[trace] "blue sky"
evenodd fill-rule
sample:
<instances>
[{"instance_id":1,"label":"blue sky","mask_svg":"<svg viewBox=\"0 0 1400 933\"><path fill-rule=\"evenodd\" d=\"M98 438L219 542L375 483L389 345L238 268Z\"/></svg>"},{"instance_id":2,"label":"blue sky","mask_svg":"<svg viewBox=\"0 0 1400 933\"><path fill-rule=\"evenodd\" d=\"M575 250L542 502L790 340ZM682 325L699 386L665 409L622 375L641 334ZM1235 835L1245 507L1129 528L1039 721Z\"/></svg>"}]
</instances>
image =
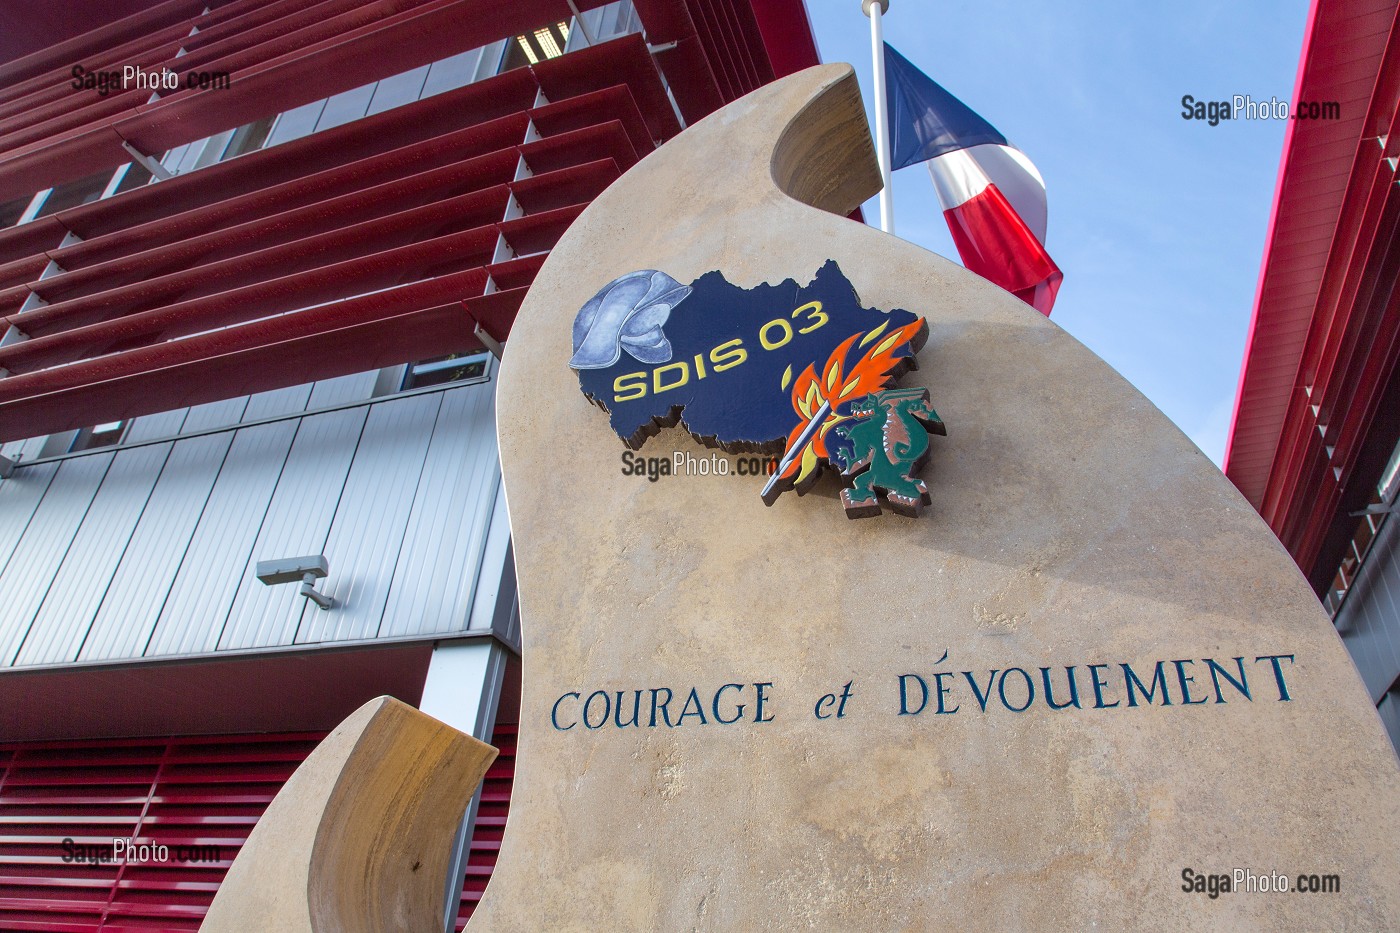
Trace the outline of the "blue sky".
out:
<instances>
[{"instance_id":1,"label":"blue sky","mask_svg":"<svg viewBox=\"0 0 1400 933\"><path fill-rule=\"evenodd\" d=\"M1049 204L1048 249L1066 275L1052 318L1135 384L1218 464L1223 456L1286 126L1284 121L1224 121L1215 126L1181 117L1183 94L1206 100L1291 98L1307 13L1305 1L1148 3L891 0L884 37L910 60L992 123L1035 162L1046 180ZM871 103L869 24L856 0L806 0L824 62L848 61L856 67L869 110ZM917 165L894 174L895 222L897 235L956 260L956 254L926 169ZM878 222L876 201L866 204L866 218Z\"/></svg>"}]
</instances>

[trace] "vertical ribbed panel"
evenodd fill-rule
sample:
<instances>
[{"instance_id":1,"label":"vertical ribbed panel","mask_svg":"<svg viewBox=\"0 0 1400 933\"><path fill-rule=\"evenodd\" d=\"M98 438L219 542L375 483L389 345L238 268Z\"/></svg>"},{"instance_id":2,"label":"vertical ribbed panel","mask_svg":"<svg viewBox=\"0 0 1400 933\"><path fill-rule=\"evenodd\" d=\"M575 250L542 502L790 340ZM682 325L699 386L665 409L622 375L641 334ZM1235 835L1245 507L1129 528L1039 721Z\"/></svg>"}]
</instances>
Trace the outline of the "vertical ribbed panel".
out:
<instances>
[{"instance_id":1,"label":"vertical ribbed panel","mask_svg":"<svg viewBox=\"0 0 1400 933\"><path fill-rule=\"evenodd\" d=\"M135 418L123 437L123 443L133 443L172 436L179 433L189 409L179 409Z\"/></svg>"},{"instance_id":2,"label":"vertical ribbed panel","mask_svg":"<svg viewBox=\"0 0 1400 933\"><path fill-rule=\"evenodd\" d=\"M182 426L182 432L188 433L219 428L240 423L249 401L248 395L195 406L188 409L188 414Z\"/></svg>"},{"instance_id":3,"label":"vertical ribbed panel","mask_svg":"<svg viewBox=\"0 0 1400 933\"><path fill-rule=\"evenodd\" d=\"M337 600L333 612L306 611L295 641L306 643L333 640L373 638L379 628L429 444L442 399L440 392L379 403L372 407L324 549L332 572L321 588Z\"/></svg>"},{"instance_id":4,"label":"vertical ribbed panel","mask_svg":"<svg viewBox=\"0 0 1400 933\"><path fill-rule=\"evenodd\" d=\"M17 545L28 526L58 468L58 464L50 463L17 469L9 479L0 480L0 574L9 563ZM6 615L4 607L0 605L0 626L3 626Z\"/></svg>"},{"instance_id":5,"label":"vertical ribbed panel","mask_svg":"<svg viewBox=\"0 0 1400 933\"><path fill-rule=\"evenodd\" d=\"M306 410L312 388L310 383L258 393L251 396L240 420L246 422L286 415Z\"/></svg>"},{"instance_id":6,"label":"vertical ribbed panel","mask_svg":"<svg viewBox=\"0 0 1400 933\"><path fill-rule=\"evenodd\" d=\"M145 656L197 653L214 651L241 579L227 568L244 568L296 433L297 422L287 421L255 426L238 431L201 517L156 626Z\"/></svg>"},{"instance_id":7,"label":"vertical ribbed panel","mask_svg":"<svg viewBox=\"0 0 1400 933\"><path fill-rule=\"evenodd\" d=\"M1400 676L1400 519L1393 515L1388 517L1371 549L1335 621L1374 702L1378 702Z\"/></svg>"},{"instance_id":8,"label":"vertical ribbed panel","mask_svg":"<svg viewBox=\"0 0 1400 933\"><path fill-rule=\"evenodd\" d=\"M265 586L254 575L256 561L322 553L368 411L362 406L303 418L263 524L245 567L238 574L239 589L218 646L221 650L292 644L306 604L296 585Z\"/></svg>"},{"instance_id":9,"label":"vertical ribbed panel","mask_svg":"<svg viewBox=\"0 0 1400 933\"><path fill-rule=\"evenodd\" d=\"M466 623L499 478L494 419L494 382L446 391L421 477L379 634L383 637L463 630Z\"/></svg>"},{"instance_id":10,"label":"vertical ribbed panel","mask_svg":"<svg viewBox=\"0 0 1400 933\"><path fill-rule=\"evenodd\" d=\"M144 651L211 492L233 438L232 432L181 440L174 445L91 626L78 660L92 660L140 657Z\"/></svg>"},{"instance_id":11,"label":"vertical ribbed panel","mask_svg":"<svg viewBox=\"0 0 1400 933\"><path fill-rule=\"evenodd\" d=\"M319 381L314 384L305 407L309 410L367 400L371 397L378 375L378 370L363 372Z\"/></svg>"},{"instance_id":12,"label":"vertical ribbed panel","mask_svg":"<svg viewBox=\"0 0 1400 933\"><path fill-rule=\"evenodd\" d=\"M499 480L494 433L493 386L488 383L415 395L176 441L105 452L22 469L0 485L0 558L23 561L7 574L0 568L0 647L14 666L179 655L307 643L458 632L467 626ZM255 580L257 560L318 553L329 556L332 574L321 586L338 600L332 612L309 609L294 585L268 587ZM232 417L235 405L211 416Z\"/></svg>"},{"instance_id":13,"label":"vertical ribbed panel","mask_svg":"<svg viewBox=\"0 0 1400 933\"><path fill-rule=\"evenodd\" d=\"M1378 706L1378 712L1394 746L1400 751L1400 692L1389 691Z\"/></svg>"},{"instance_id":14,"label":"vertical ribbed panel","mask_svg":"<svg viewBox=\"0 0 1400 933\"><path fill-rule=\"evenodd\" d=\"M51 664L75 660L93 618L144 509L172 444L155 444L117 452L73 540L17 656L15 664Z\"/></svg>"},{"instance_id":15,"label":"vertical ribbed panel","mask_svg":"<svg viewBox=\"0 0 1400 933\"><path fill-rule=\"evenodd\" d=\"M11 665L34 618L114 456L107 453L70 459L61 464L0 578L0 664Z\"/></svg>"}]
</instances>

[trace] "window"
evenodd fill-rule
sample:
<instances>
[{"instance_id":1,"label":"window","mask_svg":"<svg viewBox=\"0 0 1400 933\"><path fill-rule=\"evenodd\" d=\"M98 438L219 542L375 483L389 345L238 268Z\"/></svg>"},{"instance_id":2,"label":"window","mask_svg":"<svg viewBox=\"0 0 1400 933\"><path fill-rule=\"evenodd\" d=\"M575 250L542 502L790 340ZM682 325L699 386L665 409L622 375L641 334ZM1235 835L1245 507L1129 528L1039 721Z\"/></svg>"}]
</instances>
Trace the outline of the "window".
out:
<instances>
[{"instance_id":1,"label":"window","mask_svg":"<svg viewBox=\"0 0 1400 933\"><path fill-rule=\"evenodd\" d=\"M420 95L420 99L472 83L476 78L483 50L478 48L439 61L432 64Z\"/></svg>"},{"instance_id":2,"label":"window","mask_svg":"<svg viewBox=\"0 0 1400 933\"><path fill-rule=\"evenodd\" d=\"M115 445L119 442L126 426L127 422L123 421L113 421L80 430L75 437L69 450L74 452L93 449Z\"/></svg>"},{"instance_id":3,"label":"window","mask_svg":"<svg viewBox=\"0 0 1400 933\"><path fill-rule=\"evenodd\" d=\"M13 226L24 213L33 197L25 196L0 204L0 227L6 227Z\"/></svg>"},{"instance_id":4,"label":"window","mask_svg":"<svg viewBox=\"0 0 1400 933\"><path fill-rule=\"evenodd\" d=\"M315 127L317 133L364 117L376 87L376 82L334 95L327 99L322 113Z\"/></svg>"},{"instance_id":5,"label":"window","mask_svg":"<svg viewBox=\"0 0 1400 933\"><path fill-rule=\"evenodd\" d=\"M566 20L516 37L507 46L500 71L503 72L563 55L569 37L570 25Z\"/></svg>"},{"instance_id":6,"label":"window","mask_svg":"<svg viewBox=\"0 0 1400 933\"><path fill-rule=\"evenodd\" d=\"M267 139L276 118L272 116L245 125L236 130L227 145L221 156L220 161L227 160L251 151L259 149Z\"/></svg>"},{"instance_id":7,"label":"window","mask_svg":"<svg viewBox=\"0 0 1400 933\"><path fill-rule=\"evenodd\" d=\"M266 148L307 135L313 131L326 105L326 100L322 99L293 109L281 114L267 140Z\"/></svg>"},{"instance_id":8,"label":"window","mask_svg":"<svg viewBox=\"0 0 1400 933\"><path fill-rule=\"evenodd\" d=\"M153 177L152 173L138 162L127 163L125 172L112 193L113 196L149 183Z\"/></svg>"},{"instance_id":9,"label":"window","mask_svg":"<svg viewBox=\"0 0 1400 933\"><path fill-rule=\"evenodd\" d=\"M36 217L46 216L99 199L112 177L112 170L107 169L79 179L56 186L51 190L37 213Z\"/></svg>"},{"instance_id":10,"label":"window","mask_svg":"<svg viewBox=\"0 0 1400 933\"><path fill-rule=\"evenodd\" d=\"M1334 620L1341 608L1346 596L1356 579L1383 524L1394 510L1400 507L1400 454L1400 444L1397 444L1384 470L1367 507L1358 515L1359 521L1338 568L1333 581L1324 599L1324 605Z\"/></svg>"},{"instance_id":11,"label":"window","mask_svg":"<svg viewBox=\"0 0 1400 933\"><path fill-rule=\"evenodd\" d=\"M373 115L418 100L422 92L431 66L423 66L419 68L381 79L375 87L366 114Z\"/></svg>"},{"instance_id":12,"label":"window","mask_svg":"<svg viewBox=\"0 0 1400 933\"><path fill-rule=\"evenodd\" d=\"M453 354L408 365L401 391L462 381L479 380L487 376L491 355L485 352L475 352L466 354Z\"/></svg>"}]
</instances>

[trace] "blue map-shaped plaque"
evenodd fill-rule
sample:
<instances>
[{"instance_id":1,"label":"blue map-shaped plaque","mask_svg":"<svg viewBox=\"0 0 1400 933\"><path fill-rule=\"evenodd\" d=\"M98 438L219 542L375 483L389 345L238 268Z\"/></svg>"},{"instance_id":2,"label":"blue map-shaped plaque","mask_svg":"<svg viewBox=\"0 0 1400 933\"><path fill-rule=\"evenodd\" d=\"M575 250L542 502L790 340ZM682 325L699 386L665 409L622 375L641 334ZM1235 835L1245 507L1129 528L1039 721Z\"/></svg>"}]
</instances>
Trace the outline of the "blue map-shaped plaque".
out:
<instances>
[{"instance_id":1,"label":"blue map-shaped plaque","mask_svg":"<svg viewBox=\"0 0 1400 933\"><path fill-rule=\"evenodd\" d=\"M887 333L921 320L902 308L888 311L865 307L836 261L827 261L805 287L791 279L747 289L729 283L719 271L708 272L687 286L656 270L635 271L608 284L581 311L574 329L574 360L583 393L610 414L611 426L628 447L639 450L647 438L679 422L702 443L732 452L780 453L799 419L789 386L810 365L820 373L835 350L852 336L881 329ZM921 330L918 339L901 345L888 354L907 369L924 338Z\"/></svg>"}]
</instances>

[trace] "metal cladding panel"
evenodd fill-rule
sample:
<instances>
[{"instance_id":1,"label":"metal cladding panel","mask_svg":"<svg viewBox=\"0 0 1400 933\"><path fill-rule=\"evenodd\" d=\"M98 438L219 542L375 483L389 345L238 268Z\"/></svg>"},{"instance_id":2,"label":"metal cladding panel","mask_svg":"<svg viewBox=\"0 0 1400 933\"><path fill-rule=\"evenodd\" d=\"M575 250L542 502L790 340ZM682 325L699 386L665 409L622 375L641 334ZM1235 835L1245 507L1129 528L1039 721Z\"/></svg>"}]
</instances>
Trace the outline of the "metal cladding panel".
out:
<instances>
[{"instance_id":1,"label":"metal cladding panel","mask_svg":"<svg viewBox=\"0 0 1400 933\"><path fill-rule=\"evenodd\" d=\"M140 417L134 420L123 439L123 443L133 443L172 436L179 433L189 410L182 408L171 411Z\"/></svg>"},{"instance_id":2,"label":"metal cladding panel","mask_svg":"<svg viewBox=\"0 0 1400 933\"><path fill-rule=\"evenodd\" d=\"M16 666L70 662L75 660L145 507L172 445L156 444L117 451L72 541L14 662Z\"/></svg>"},{"instance_id":3,"label":"metal cladding panel","mask_svg":"<svg viewBox=\"0 0 1400 933\"><path fill-rule=\"evenodd\" d=\"M443 394L433 393L389 401L372 406L323 552L327 556L332 572L321 588L336 600L336 606L329 612L307 610L295 640L300 643L373 638L379 629Z\"/></svg>"},{"instance_id":4,"label":"metal cladding panel","mask_svg":"<svg viewBox=\"0 0 1400 933\"><path fill-rule=\"evenodd\" d=\"M81 661L142 657L202 515L235 435L228 432L176 441L113 577L78 657Z\"/></svg>"},{"instance_id":5,"label":"metal cladding panel","mask_svg":"<svg viewBox=\"0 0 1400 933\"><path fill-rule=\"evenodd\" d=\"M248 397L248 401L240 420L246 422L281 416L306 410L313 386L308 383L289 387L260 392Z\"/></svg>"},{"instance_id":6,"label":"metal cladding panel","mask_svg":"<svg viewBox=\"0 0 1400 933\"><path fill-rule=\"evenodd\" d=\"M1374 701L1379 701L1400 676L1400 520L1391 515L1375 542L1336 620L1343 638Z\"/></svg>"},{"instance_id":7,"label":"metal cladding panel","mask_svg":"<svg viewBox=\"0 0 1400 933\"><path fill-rule=\"evenodd\" d=\"M238 591L218 645L219 649L245 649L292 644L308 601L299 595L297 585L266 586L254 577L256 561L322 553L368 413L367 406L308 416L302 420L250 556L238 574ZM227 573L232 568L222 564L218 572Z\"/></svg>"},{"instance_id":8,"label":"metal cladding panel","mask_svg":"<svg viewBox=\"0 0 1400 933\"><path fill-rule=\"evenodd\" d=\"M187 433L239 424L249 403L249 396L240 396L233 398L194 406L188 409L188 414L180 431Z\"/></svg>"},{"instance_id":9,"label":"metal cladding panel","mask_svg":"<svg viewBox=\"0 0 1400 933\"><path fill-rule=\"evenodd\" d=\"M378 375L377 371L369 371L318 381L313 385L306 408L316 409L370 399L373 392Z\"/></svg>"},{"instance_id":10,"label":"metal cladding panel","mask_svg":"<svg viewBox=\"0 0 1400 933\"><path fill-rule=\"evenodd\" d=\"M58 468L55 462L16 470L9 479L0 480L0 573L4 570L12 558L17 545L26 531L46 491ZM4 625L4 608L0 605L0 625ZM6 456L15 455L7 451Z\"/></svg>"},{"instance_id":11,"label":"metal cladding panel","mask_svg":"<svg viewBox=\"0 0 1400 933\"><path fill-rule=\"evenodd\" d=\"M495 431L494 382L447 391L443 396L442 406L428 451L378 636L385 637L460 631L466 627L497 488L500 480Z\"/></svg>"},{"instance_id":12,"label":"metal cladding panel","mask_svg":"<svg viewBox=\"0 0 1400 933\"><path fill-rule=\"evenodd\" d=\"M1378 705L1378 712L1394 746L1400 751L1400 692L1393 691L1388 693Z\"/></svg>"},{"instance_id":13,"label":"metal cladding panel","mask_svg":"<svg viewBox=\"0 0 1400 933\"><path fill-rule=\"evenodd\" d=\"M0 577L0 666L11 664L86 513L114 457L108 453L69 459L60 466Z\"/></svg>"},{"instance_id":14,"label":"metal cladding panel","mask_svg":"<svg viewBox=\"0 0 1400 933\"><path fill-rule=\"evenodd\" d=\"M294 420L254 426L238 430L161 612L145 657L213 652L219 638L242 579L231 568L242 570L246 566L298 428Z\"/></svg>"}]
</instances>

